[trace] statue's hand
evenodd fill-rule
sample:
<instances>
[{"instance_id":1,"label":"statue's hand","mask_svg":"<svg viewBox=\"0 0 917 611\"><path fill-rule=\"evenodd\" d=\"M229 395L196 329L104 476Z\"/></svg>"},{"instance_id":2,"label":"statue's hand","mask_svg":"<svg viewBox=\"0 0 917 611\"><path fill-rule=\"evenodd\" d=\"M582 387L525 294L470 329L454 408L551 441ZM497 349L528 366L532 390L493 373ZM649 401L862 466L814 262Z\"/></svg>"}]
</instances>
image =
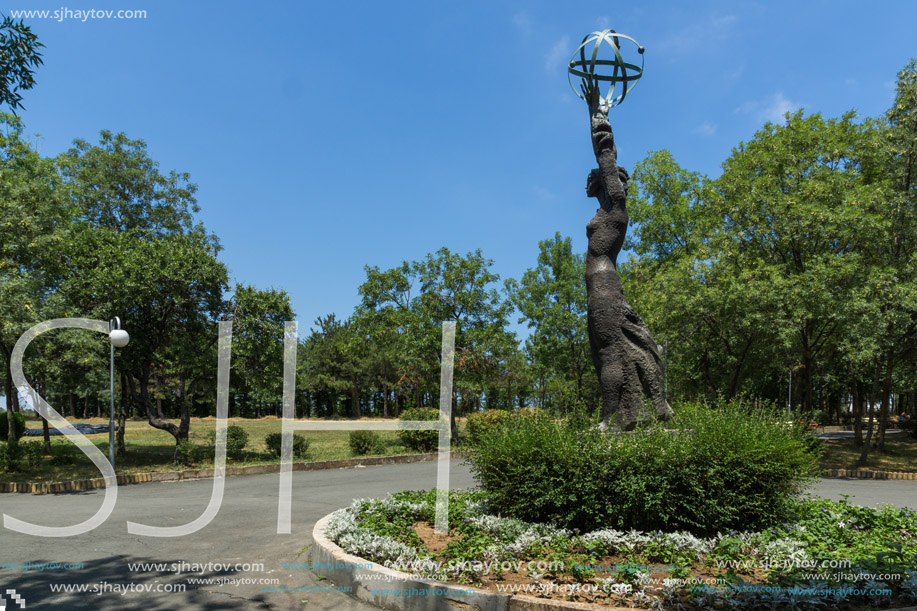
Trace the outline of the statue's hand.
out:
<instances>
[{"instance_id":1,"label":"statue's hand","mask_svg":"<svg viewBox=\"0 0 917 611\"><path fill-rule=\"evenodd\" d=\"M593 114L597 111L608 112L602 106L602 102L597 79L591 75L582 78L581 89L583 96L589 105L590 114Z\"/></svg>"}]
</instances>

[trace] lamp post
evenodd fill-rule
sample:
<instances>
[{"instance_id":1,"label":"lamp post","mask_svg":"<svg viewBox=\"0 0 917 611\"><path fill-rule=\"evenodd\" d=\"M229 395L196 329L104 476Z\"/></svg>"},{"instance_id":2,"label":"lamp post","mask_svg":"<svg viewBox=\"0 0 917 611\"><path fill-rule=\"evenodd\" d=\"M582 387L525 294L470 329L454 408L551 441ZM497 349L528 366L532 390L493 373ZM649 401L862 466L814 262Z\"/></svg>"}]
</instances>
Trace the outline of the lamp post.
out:
<instances>
[{"instance_id":1,"label":"lamp post","mask_svg":"<svg viewBox=\"0 0 917 611\"><path fill-rule=\"evenodd\" d=\"M129 342L129 336L127 332L121 328L121 324L120 319L116 316L110 322L109 340L111 345L110 356L110 414L109 437L109 457L113 470L115 465L114 436L114 351L115 347L120 348L126 346Z\"/></svg>"}]
</instances>

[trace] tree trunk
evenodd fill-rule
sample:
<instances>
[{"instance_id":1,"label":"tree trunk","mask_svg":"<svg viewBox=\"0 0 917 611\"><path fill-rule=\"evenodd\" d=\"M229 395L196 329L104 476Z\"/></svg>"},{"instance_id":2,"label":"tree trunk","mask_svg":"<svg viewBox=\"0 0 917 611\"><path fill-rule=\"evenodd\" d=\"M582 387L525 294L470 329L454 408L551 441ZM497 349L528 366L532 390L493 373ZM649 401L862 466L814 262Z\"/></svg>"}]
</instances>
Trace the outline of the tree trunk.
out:
<instances>
[{"instance_id":1,"label":"tree trunk","mask_svg":"<svg viewBox=\"0 0 917 611\"><path fill-rule=\"evenodd\" d=\"M164 415L162 409L162 398L161 398L163 390L162 385L162 379L158 374L155 378L155 383L157 392L156 403L156 413L158 418L162 420L164 419Z\"/></svg>"},{"instance_id":2,"label":"tree trunk","mask_svg":"<svg viewBox=\"0 0 917 611\"><path fill-rule=\"evenodd\" d=\"M864 441L861 450L861 454L856 464L861 467L866 465L873 432L873 426L875 419L875 412L874 408L880 384L881 368L881 360L875 370L872 387L869 394L869 398L870 406L868 424Z\"/></svg>"},{"instance_id":3,"label":"tree trunk","mask_svg":"<svg viewBox=\"0 0 917 611\"><path fill-rule=\"evenodd\" d=\"M175 438L176 444L174 456L177 461L181 458L178 449L178 444L187 437L189 422L187 411L183 399L179 398L180 426L175 425L158 416L149 388L150 378L149 371L150 365L145 363L136 382L133 375L127 374L128 385L131 397L146 409L149 424L155 428L168 432ZM182 390L184 385L181 381Z\"/></svg>"},{"instance_id":4,"label":"tree trunk","mask_svg":"<svg viewBox=\"0 0 917 611\"><path fill-rule=\"evenodd\" d=\"M51 445L49 427L48 421L43 417L41 417L43 434L43 450L45 454L50 454L51 450ZM43 393L46 385L40 384L36 383L36 390L33 402L33 409L38 413L39 396L38 398L40 388Z\"/></svg>"},{"instance_id":5,"label":"tree trunk","mask_svg":"<svg viewBox=\"0 0 917 611\"><path fill-rule=\"evenodd\" d=\"M76 418L75 403L74 394L71 390L68 394L68 410L70 418L74 419Z\"/></svg>"},{"instance_id":6,"label":"tree trunk","mask_svg":"<svg viewBox=\"0 0 917 611\"><path fill-rule=\"evenodd\" d=\"M892 389L892 374L894 365L893 361L893 357L889 355L886 367L886 373L883 388L882 405L880 413L879 427L877 443L877 449L884 452L885 433L887 426L890 408L889 402Z\"/></svg>"},{"instance_id":7,"label":"tree trunk","mask_svg":"<svg viewBox=\"0 0 917 611\"><path fill-rule=\"evenodd\" d=\"M863 444L862 417L862 399L859 393L859 385L854 373L852 365L848 365L849 373L851 377L851 388L853 405L852 406L852 414L854 425L854 435L855 445L861 446Z\"/></svg>"},{"instance_id":8,"label":"tree trunk","mask_svg":"<svg viewBox=\"0 0 917 611\"><path fill-rule=\"evenodd\" d=\"M389 392L387 388L383 387L382 389L383 399L383 418L389 418L388 399L388 392Z\"/></svg>"},{"instance_id":9,"label":"tree trunk","mask_svg":"<svg viewBox=\"0 0 917 611\"><path fill-rule=\"evenodd\" d=\"M360 410L359 392L358 388L355 382L354 382L351 388L352 410L352 418L358 419L362 417L361 408Z\"/></svg>"},{"instance_id":10,"label":"tree trunk","mask_svg":"<svg viewBox=\"0 0 917 611\"><path fill-rule=\"evenodd\" d=\"M802 391L804 406L804 410L807 414L811 414L813 410L813 392L814 362L811 348L812 322L806 319L802 333L803 353L803 361L802 365L803 373L802 377L803 387Z\"/></svg>"},{"instance_id":11,"label":"tree trunk","mask_svg":"<svg viewBox=\"0 0 917 611\"><path fill-rule=\"evenodd\" d=\"M5 386L6 408L6 417L8 421L8 437L7 441L10 443L15 443L15 426L14 413L12 403L12 398L14 394L11 372L9 365L9 360L4 352L5 374Z\"/></svg>"}]
</instances>

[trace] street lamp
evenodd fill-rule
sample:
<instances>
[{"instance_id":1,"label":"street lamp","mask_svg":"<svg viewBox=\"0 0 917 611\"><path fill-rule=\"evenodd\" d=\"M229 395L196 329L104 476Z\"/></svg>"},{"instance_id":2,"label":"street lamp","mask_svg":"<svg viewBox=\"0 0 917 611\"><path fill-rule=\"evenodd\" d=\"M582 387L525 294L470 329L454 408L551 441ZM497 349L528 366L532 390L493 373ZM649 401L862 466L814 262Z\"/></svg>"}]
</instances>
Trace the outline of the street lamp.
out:
<instances>
[{"instance_id":1,"label":"street lamp","mask_svg":"<svg viewBox=\"0 0 917 611\"><path fill-rule=\"evenodd\" d=\"M121 324L120 319L116 316L109 322L109 338L111 346L110 355L110 414L109 437L109 457L113 470L115 465L114 438L114 351L115 347L121 348L125 346L129 343L129 336L127 332L121 328Z\"/></svg>"}]
</instances>

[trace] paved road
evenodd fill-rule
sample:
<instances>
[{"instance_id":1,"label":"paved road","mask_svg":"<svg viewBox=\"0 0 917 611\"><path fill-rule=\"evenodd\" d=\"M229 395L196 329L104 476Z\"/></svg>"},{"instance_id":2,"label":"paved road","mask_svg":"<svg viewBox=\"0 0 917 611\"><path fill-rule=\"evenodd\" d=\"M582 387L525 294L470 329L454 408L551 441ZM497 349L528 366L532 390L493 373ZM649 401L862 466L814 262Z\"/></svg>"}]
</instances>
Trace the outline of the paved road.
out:
<instances>
[{"instance_id":1,"label":"paved road","mask_svg":"<svg viewBox=\"0 0 917 611\"><path fill-rule=\"evenodd\" d=\"M276 535L278 475L227 478L223 505L215 521L197 533L182 538L151 538L127 534L126 520L159 526L174 526L194 520L208 504L212 484L211 480L121 486L115 511L103 525L91 533L62 539L38 538L0 529L0 567L5 563L84 563L81 569L14 570L0 568L0 587L14 589L25 598L27 609L117 609L122 610L172 609L193 610L304 609L363 611L372 608L343 594L310 592L283 593L262 591L262 584L188 584L188 578L223 579L278 579L279 586L328 586L326 582L316 582L307 569L282 569L282 563L308 562L307 554L299 557L300 550L311 544L311 529L318 519L358 497L380 497L397 490L435 487L435 462L294 473L292 535ZM51 526L73 525L93 515L100 505L103 492L96 491L47 495L0 494L0 512L20 519ZM852 501L864 505L890 503L917 507L917 482L868 480L824 479L814 488L812 493L834 499L845 493L854 495ZM172 563L264 564L263 571L206 570L201 574L173 570ZM451 484L455 489L474 485L466 467L456 460L452 462ZM185 592L117 593L126 584L148 585L153 587L186 586ZM104 593L52 593L50 584L81 584ZM131 570L130 563L164 563L170 566Z\"/></svg>"},{"instance_id":2,"label":"paved road","mask_svg":"<svg viewBox=\"0 0 917 611\"><path fill-rule=\"evenodd\" d=\"M299 551L311 544L311 530L318 519L360 497L379 497L403 489L430 489L436 485L436 469L434 462L293 473L292 535L277 535L278 474L227 478L223 504L215 520L195 534L178 538L153 538L127 534L127 520L157 526L174 526L190 522L201 514L210 500L212 480L119 486L117 506L109 519L92 533L59 539L33 537L0 528L0 563L84 563L79 570L28 570L0 569L1 590L12 589L24 597L28 611L49 609L192 610L306 609L356 611L375 609L344 594L311 592L283 593L262 591L262 585L189 585L187 578L240 579L279 579L279 586L328 586L315 580L307 569L281 569L283 563L308 562L308 554L299 557ZM92 516L101 505L103 491L46 495L0 494L0 512L19 519L48 526L64 526L78 523ZM203 574L175 573L172 563L264 564L264 570L244 572L205 570ZM150 585L154 588L186 584L186 592L136 593L119 594L117 587L126 584ZM52 593L49 584L83 584L103 590L103 594ZM472 487L473 481L459 460L453 460L451 478L453 488ZM131 570L128 563L167 563L165 570Z\"/></svg>"},{"instance_id":3,"label":"paved road","mask_svg":"<svg viewBox=\"0 0 917 611\"><path fill-rule=\"evenodd\" d=\"M909 480L864 480L849 478L823 478L817 482L809 494L835 500L841 500L843 494L850 495L850 502L857 505L874 507L884 504L891 504L903 507L917 508L917 481Z\"/></svg>"}]
</instances>

